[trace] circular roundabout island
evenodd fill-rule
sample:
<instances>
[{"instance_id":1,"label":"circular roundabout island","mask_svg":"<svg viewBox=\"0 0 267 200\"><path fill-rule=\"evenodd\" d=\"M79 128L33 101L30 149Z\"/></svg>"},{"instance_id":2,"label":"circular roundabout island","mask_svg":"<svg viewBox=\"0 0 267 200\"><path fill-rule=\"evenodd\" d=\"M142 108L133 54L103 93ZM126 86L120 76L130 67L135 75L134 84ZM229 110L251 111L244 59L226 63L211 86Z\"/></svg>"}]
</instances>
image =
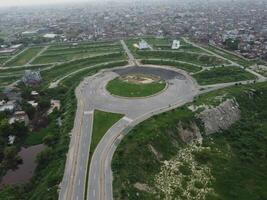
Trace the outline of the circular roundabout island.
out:
<instances>
[{"instance_id":1,"label":"circular roundabout island","mask_svg":"<svg viewBox=\"0 0 267 200\"><path fill-rule=\"evenodd\" d=\"M128 74L122 75L114 79L109 82L108 83L106 87L107 91L112 95L131 98L131 97L135 98L146 97L158 94L167 88L168 84L159 76L149 74L135 73L131 73L133 74Z\"/></svg>"}]
</instances>

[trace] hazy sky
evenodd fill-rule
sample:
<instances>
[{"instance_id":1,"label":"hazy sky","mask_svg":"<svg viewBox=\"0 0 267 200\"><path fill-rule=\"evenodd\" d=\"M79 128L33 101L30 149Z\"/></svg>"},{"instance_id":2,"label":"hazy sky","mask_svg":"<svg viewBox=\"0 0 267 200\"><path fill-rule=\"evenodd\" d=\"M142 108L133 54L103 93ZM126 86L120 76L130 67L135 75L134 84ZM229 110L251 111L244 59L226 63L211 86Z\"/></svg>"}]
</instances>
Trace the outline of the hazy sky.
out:
<instances>
[{"instance_id":1,"label":"hazy sky","mask_svg":"<svg viewBox=\"0 0 267 200\"><path fill-rule=\"evenodd\" d=\"M30 5L34 5L51 4L59 3L70 2L85 1L89 2L90 1L95 1L93 0L0 0L0 7L9 6L15 6Z\"/></svg>"}]
</instances>

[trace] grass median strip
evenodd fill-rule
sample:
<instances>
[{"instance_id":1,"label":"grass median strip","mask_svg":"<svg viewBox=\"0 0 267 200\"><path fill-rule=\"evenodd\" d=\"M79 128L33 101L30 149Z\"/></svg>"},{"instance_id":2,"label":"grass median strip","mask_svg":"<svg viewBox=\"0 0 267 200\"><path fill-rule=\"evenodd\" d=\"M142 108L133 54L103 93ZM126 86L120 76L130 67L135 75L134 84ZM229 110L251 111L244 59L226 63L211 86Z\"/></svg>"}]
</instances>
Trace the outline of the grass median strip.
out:
<instances>
[{"instance_id":1,"label":"grass median strip","mask_svg":"<svg viewBox=\"0 0 267 200\"><path fill-rule=\"evenodd\" d=\"M98 110L94 110L93 128L91 142L89 156L89 161L88 161L86 177L85 192L84 199L86 199L87 195L87 191L89 175L89 171L91 159L94 151L97 145L105 134L112 126L114 124L122 118L123 116L122 114L112 113L110 113Z\"/></svg>"},{"instance_id":2,"label":"grass median strip","mask_svg":"<svg viewBox=\"0 0 267 200\"><path fill-rule=\"evenodd\" d=\"M122 118L123 116L122 114L112 113L110 113L98 110L95 110L94 113L94 117L93 128L91 144L90 149L90 153L91 157L94 151L97 145L108 130L108 129L112 127L113 123L114 124Z\"/></svg>"}]
</instances>

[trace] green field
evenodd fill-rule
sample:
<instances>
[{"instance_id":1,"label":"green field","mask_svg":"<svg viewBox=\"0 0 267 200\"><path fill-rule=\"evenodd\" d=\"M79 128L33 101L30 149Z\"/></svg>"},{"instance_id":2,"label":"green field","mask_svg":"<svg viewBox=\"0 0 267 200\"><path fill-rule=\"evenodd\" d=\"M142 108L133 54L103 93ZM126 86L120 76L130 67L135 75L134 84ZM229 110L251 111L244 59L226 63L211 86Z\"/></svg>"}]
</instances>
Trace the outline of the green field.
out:
<instances>
[{"instance_id":1,"label":"green field","mask_svg":"<svg viewBox=\"0 0 267 200\"><path fill-rule=\"evenodd\" d=\"M201 85L212 84L229 82L233 82L247 80L252 80L256 78L255 76L248 72L243 69L241 69L237 67L219 67L217 68L213 68L209 70L206 70L202 72L198 73L192 76L197 80L197 82Z\"/></svg>"},{"instance_id":2,"label":"green field","mask_svg":"<svg viewBox=\"0 0 267 200\"><path fill-rule=\"evenodd\" d=\"M69 48L59 49L49 49L42 54L42 56L40 56L33 61L33 64L54 63L59 62L64 62L76 59L80 59L82 58L100 55L111 53L119 52L121 51L121 47L117 45L109 45L111 46L104 45L106 46L84 46L86 47L81 46Z\"/></svg>"},{"instance_id":3,"label":"green field","mask_svg":"<svg viewBox=\"0 0 267 200\"><path fill-rule=\"evenodd\" d=\"M0 57L0 65L1 65L11 57L6 57L8 56L4 57Z\"/></svg>"},{"instance_id":4,"label":"green field","mask_svg":"<svg viewBox=\"0 0 267 200\"><path fill-rule=\"evenodd\" d=\"M179 133L178 124L184 128L189 127L191 123L195 123L201 128L201 123L195 118L195 114L188 110L186 106L153 117L143 122L136 127L123 139L115 153L112 163L112 169L114 178L113 183L114 199L132 199L167 199L187 199L185 200L194 199L194 196L204 194L202 188L208 191L201 199L212 200L218 200L222 199L233 200L237 199L250 200L267 199L267 174L266 170L267 164L267 159L265 155L267 150L267 125L267 115L266 111L267 105L267 83L247 86L234 86L232 90L228 88L219 92L222 94L228 94L230 90L232 95L237 101L241 110L241 119L229 129L219 134L215 134L204 138L203 146L194 146L183 143L180 139L178 133ZM177 162L178 168L168 169L172 171L164 171L163 165L168 161L171 167L173 162ZM145 184L145 189L137 189L136 183ZM182 181L180 187L175 178L180 177ZM217 98L217 90L214 95L208 94L210 98ZM186 196L182 193L185 189L189 189ZM164 187L169 188L169 193L163 190ZM159 180L158 177L165 177ZM253 90L253 94L248 92ZM202 182L203 179L208 182Z\"/></svg>"},{"instance_id":5,"label":"green field","mask_svg":"<svg viewBox=\"0 0 267 200\"><path fill-rule=\"evenodd\" d=\"M257 61L249 60L246 59L241 57L242 56L235 55L235 54L219 48L214 47L216 46L209 45L207 46L205 46L203 47L211 51L228 59L241 65L241 66L248 67L255 64L256 62L257 64Z\"/></svg>"},{"instance_id":6,"label":"green field","mask_svg":"<svg viewBox=\"0 0 267 200\"><path fill-rule=\"evenodd\" d=\"M42 74L44 81L48 81L49 82L64 76L70 73L78 70L81 69L89 67L93 67L93 66L98 64L111 62L125 60L125 55L121 53L111 53L103 55L102 55L86 58L73 61L66 63L60 64L56 66L52 69L51 70L42 72Z\"/></svg>"},{"instance_id":7,"label":"green field","mask_svg":"<svg viewBox=\"0 0 267 200\"><path fill-rule=\"evenodd\" d=\"M30 60L40 52L44 47L32 47L28 49L14 58L15 59L10 60L6 65L7 66L18 66L27 64Z\"/></svg>"},{"instance_id":8,"label":"green field","mask_svg":"<svg viewBox=\"0 0 267 200\"><path fill-rule=\"evenodd\" d=\"M125 97L143 97L150 96L157 93L161 91L166 87L166 83L161 81L159 82L155 82L147 84L143 84L129 83L120 79L121 78L117 78L113 80L112 80L108 83L106 87L109 92L114 95Z\"/></svg>"},{"instance_id":9,"label":"green field","mask_svg":"<svg viewBox=\"0 0 267 200\"><path fill-rule=\"evenodd\" d=\"M144 64L161 65L172 66L176 68L178 68L184 70L188 72L192 72L192 73L200 71L203 68L201 68L197 66L185 63L180 63L179 61L169 60L157 59L159 60L148 59L146 60L141 60L141 63Z\"/></svg>"},{"instance_id":10,"label":"green field","mask_svg":"<svg viewBox=\"0 0 267 200\"><path fill-rule=\"evenodd\" d=\"M214 56L212 56L204 54L190 53L186 52L166 51L143 51L139 50L135 53L142 59L166 59L173 60L182 61L194 64L205 66L210 66L226 64L226 61L225 61Z\"/></svg>"}]
</instances>

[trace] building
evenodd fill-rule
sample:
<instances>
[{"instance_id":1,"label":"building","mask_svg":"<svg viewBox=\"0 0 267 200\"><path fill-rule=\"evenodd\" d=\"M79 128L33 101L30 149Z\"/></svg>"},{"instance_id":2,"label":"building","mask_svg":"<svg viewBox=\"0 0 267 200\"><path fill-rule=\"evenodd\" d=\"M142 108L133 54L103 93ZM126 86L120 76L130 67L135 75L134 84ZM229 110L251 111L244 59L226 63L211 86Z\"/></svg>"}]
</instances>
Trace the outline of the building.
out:
<instances>
[{"instance_id":1,"label":"building","mask_svg":"<svg viewBox=\"0 0 267 200\"><path fill-rule=\"evenodd\" d=\"M16 105L15 101L8 101L8 102L0 106L0 112L8 111L13 112L15 110L16 106Z\"/></svg>"},{"instance_id":2,"label":"building","mask_svg":"<svg viewBox=\"0 0 267 200\"><path fill-rule=\"evenodd\" d=\"M175 49L179 49L180 47L180 41L178 40L173 40L172 47L170 48Z\"/></svg>"},{"instance_id":3,"label":"building","mask_svg":"<svg viewBox=\"0 0 267 200\"><path fill-rule=\"evenodd\" d=\"M9 135L8 138L8 144L10 145L14 144L16 137L17 136Z\"/></svg>"},{"instance_id":4,"label":"building","mask_svg":"<svg viewBox=\"0 0 267 200\"><path fill-rule=\"evenodd\" d=\"M29 123L29 118L26 112L24 111L17 111L13 114L15 115L9 119L9 124L12 124L16 122L20 122L20 123L24 122L26 127Z\"/></svg>"},{"instance_id":5,"label":"building","mask_svg":"<svg viewBox=\"0 0 267 200\"><path fill-rule=\"evenodd\" d=\"M27 85L34 85L39 84L42 80L41 75L39 71L25 70L24 76L22 77L22 81Z\"/></svg>"},{"instance_id":6,"label":"building","mask_svg":"<svg viewBox=\"0 0 267 200\"><path fill-rule=\"evenodd\" d=\"M61 105L60 100L51 100L50 104L51 102L51 107L50 108L47 112L48 115L52 113L54 110L55 109L60 110Z\"/></svg>"},{"instance_id":7,"label":"building","mask_svg":"<svg viewBox=\"0 0 267 200\"><path fill-rule=\"evenodd\" d=\"M150 48L149 47L148 43L144 40L141 40L139 43L139 49L141 50L146 49Z\"/></svg>"}]
</instances>

